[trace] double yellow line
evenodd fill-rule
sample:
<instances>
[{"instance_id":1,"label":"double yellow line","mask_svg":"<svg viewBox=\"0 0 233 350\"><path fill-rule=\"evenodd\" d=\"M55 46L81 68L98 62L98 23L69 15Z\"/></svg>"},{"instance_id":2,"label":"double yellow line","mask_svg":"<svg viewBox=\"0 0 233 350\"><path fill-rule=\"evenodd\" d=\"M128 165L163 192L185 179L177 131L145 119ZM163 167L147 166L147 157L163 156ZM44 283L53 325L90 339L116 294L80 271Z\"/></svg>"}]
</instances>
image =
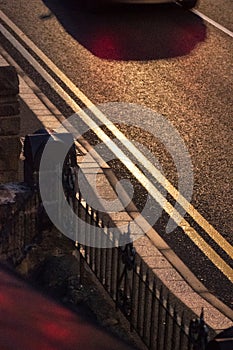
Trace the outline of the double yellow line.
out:
<instances>
[{"instance_id":1,"label":"double yellow line","mask_svg":"<svg viewBox=\"0 0 233 350\"><path fill-rule=\"evenodd\" d=\"M22 55L56 91L58 95L62 98L95 133L120 160L145 188L150 194L182 229L184 232L194 243L222 273L233 283L233 270L217 253L179 213L163 196L130 159L126 155L80 107L69 95L49 74L24 47L5 27L0 24L0 31ZM151 174L171 195L222 250L226 252L231 259L233 259L233 249L229 242L225 240L219 232L211 225L205 219L177 190L161 173L126 137L71 81L28 37L0 10L0 17L32 51L45 63L48 68L54 72L57 76L95 115L101 123L107 127L111 132L137 159Z\"/></svg>"}]
</instances>

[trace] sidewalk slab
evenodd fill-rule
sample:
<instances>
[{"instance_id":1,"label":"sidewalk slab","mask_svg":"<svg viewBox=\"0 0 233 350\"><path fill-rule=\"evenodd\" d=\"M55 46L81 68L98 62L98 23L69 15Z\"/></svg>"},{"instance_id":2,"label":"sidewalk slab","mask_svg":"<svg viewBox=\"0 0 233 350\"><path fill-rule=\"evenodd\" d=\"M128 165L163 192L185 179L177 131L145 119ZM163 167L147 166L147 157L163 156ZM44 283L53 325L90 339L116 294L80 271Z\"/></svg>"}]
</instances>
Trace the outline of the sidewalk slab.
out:
<instances>
[{"instance_id":1,"label":"sidewalk slab","mask_svg":"<svg viewBox=\"0 0 233 350\"><path fill-rule=\"evenodd\" d=\"M202 308L204 306L205 320L210 328L216 330L224 329L232 326L233 312L209 293L206 289L186 267L185 268L180 260L155 231L151 228L150 232L144 232L145 236L133 242L137 252L144 260L166 287L190 309L199 317ZM55 129L59 127L64 119L61 114L31 81L29 77L20 77L20 97L28 108L28 116L22 115L22 118L30 117L30 113L35 116L41 125L46 128ZM85 155L89 152L80 145L79 150L83 149L78 159L80 167L82 168L85 174L92 177L97 176L93 184L98 184L98 189L101 189L102 198L110 203L117 199L116 192L113 190L116 180L112 181L114 177L112 174L103 179L103 172L99 171L96 176L94 171L100 167L104 168L104 163L96 161L91 162L88 156L85 163ZM137 215L135 211L130 211L122 210L118 218L113 212L112 217L112 221L120 227L125 225L128 221L129 214L132 219ZM0 56L0 64L5 65L8 63ZM104 174L110 173L112 169L105 169ZM96 188L92 188L95 195ZM193 300L198 300L198 303L194 303ZM142 232L140 227L137 232Z\"/></svg>"}]
</instances>

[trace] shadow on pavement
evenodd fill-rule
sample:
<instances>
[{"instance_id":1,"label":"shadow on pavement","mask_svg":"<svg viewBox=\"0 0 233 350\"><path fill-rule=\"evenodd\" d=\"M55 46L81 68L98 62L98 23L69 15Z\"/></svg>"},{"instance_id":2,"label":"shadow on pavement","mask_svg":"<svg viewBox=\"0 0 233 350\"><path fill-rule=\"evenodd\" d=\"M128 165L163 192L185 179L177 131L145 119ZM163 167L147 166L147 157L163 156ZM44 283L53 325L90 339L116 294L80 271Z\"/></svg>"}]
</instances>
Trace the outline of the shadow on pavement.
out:
<instances>
[{"instance_id":1,"label":"shadow on pavement","mask_svg":"<svg viewBox=\"0 0 233 350\"><path fill-rule=\"evenodd\" d=\"M175 4L167 5L129 5L113 6L95 12L86 10L78 4L78 1L71 0L67 1L43 0L51 13L47 14L41 16L41 20L47 20L51 16L55 16L69 34L76 40L93 54L101 59L114 60L133 60L142 61L176 57L189 54L199 43L204 41L206 37L206 28L202 20L191 12L184 10Z\"/></svg>"}]
</instances>

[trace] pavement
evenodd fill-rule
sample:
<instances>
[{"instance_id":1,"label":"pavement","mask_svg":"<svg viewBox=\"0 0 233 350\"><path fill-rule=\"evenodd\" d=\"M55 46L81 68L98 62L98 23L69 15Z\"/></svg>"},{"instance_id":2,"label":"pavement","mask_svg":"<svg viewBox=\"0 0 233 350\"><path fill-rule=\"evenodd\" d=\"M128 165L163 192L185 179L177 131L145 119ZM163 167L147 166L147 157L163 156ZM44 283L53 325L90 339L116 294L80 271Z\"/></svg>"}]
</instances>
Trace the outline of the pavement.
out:
<instances>
[{"instance_id":1,"label":"pavement","mask_svg":"<svg viewBox=\"0 0 233 350\"><path fill-rule=\"evenodd\" d=\"M78 305L75 312L55 301L46 295L36 290L7 265L0 263L0 350L24 350L26 349L37 350L88 349L86 350L108 349L122 349L129 350L133 348L122 341L97 322L95 316L89 308L85 305ZM63 118L59 112L50 102L38 89L29 78L25 76L15 62L7 55L7 60L0 55L0 66L13 65L17 68L19 74L20 88L20 95L19 95L21 115L21 126L20 135L22 142L25 135L32 133L41 128L56 129L59 127ZM21 166L19 170L19 181L23 181L23 171Z\"/></svg>"},{"instance_id":2,"label":"pavement","mask_svg":"<svg viewBox=\"0 0 233 350\"><path fill-rule=\"evenodd\" d=\"M152 227L144 236L134 242L135 248L158 278L181 302L184 307L192 311L194 315L199 316L203 307L206 322L209 328L217 333L232 326L233 311L212 295L181 261ZM2 301L7 300L7 293L3 292L9 287L11 291L13 284L15 293L19 292L19 296L9 299L0 313L7 320L9 327L4 326L4 332L8 328L9 344L12 340L11 333L23 334L19 330L15 333L15 320L21 319L22 311L28 310L28 321L25 315L20 326L22 330L26 325L33 329L34 335L40 337L39 328L41 321L34 326L32 320L40 309L39 305L48 305L45 309L49 311L48 330L43 332L43 338L47 343L46 347L35 347L35 349L57 349L56 342L49 346L49 339L52 335L53 331L65 341L70 338L72 346L63 348L73 349L75 345L75 335L74 317L66 322L71 322L67 328L52 322L52 318L59 322L59 313L64 314L67 319L72 316L65 309L57 306L51 301L46 300L28 287L25 290L24 295L19 281L0 269L1 280L6 282L1 285ZM0 65L6 65L10 64L15 66L19 75L20 85L21 123L21 137L38 129L45 128L55 129L59 127L64 118L59 111L20 68L6 52L0 50ZM114 190L114 185L117 181L109 166L97 157L91 163L85 164L85 155L88 151L89 145L84 142L77 145L79 150L78 161L85 167L91 169L97 167L102 170L98 173L98 184L99 196L111 201L116 199L117 195ZM137 215L135 207L132 205L129 210L111 214L112 221L117 225L128 222ZM91 179L95 174L91 171L86 173L87 178ZM80 333L80 339L85 338L86 330ZM20 296L21 303L29 302L28 306L17 302ZM84 327L81 321L77 319L80 327ZM43 320L43 316L40 312L37 316ZM7 332L4 338L7 342ZM28 341L23 335L23 341ZM72 332L67 329L71 326ZM22 181L22 171L20 177ZM11 349L9 346L4 348ZM27 345L24 349L29 348Z\"/></svg>"}]
</instances>

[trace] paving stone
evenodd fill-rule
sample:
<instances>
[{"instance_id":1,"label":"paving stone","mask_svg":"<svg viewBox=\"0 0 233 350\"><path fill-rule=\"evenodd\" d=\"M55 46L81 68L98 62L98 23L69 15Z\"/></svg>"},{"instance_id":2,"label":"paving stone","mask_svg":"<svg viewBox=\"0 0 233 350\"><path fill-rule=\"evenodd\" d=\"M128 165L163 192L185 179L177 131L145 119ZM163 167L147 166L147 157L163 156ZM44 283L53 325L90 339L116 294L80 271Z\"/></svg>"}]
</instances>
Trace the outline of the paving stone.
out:
<instances>
[{"instance_id":1,"label":"paving stone","mask_svg":"<svg viewBox=\"0 0 233 350\"><path fill-rule=\"evenodd\" d=\"M140 227L132 225L134 231L130 233L133 234L140 233L144 235L133 242L138 253L143 257L147 265L152 269L154 274L160 278L166 284L180 297L180 299L198 315L200 315L201 307L204 307L206 318L211 325L216 329L223 329L229 327L229 319L225 318L222 314L215 309L207 302L192 290L189 286L161 253L144 234ZM35 87L35 91L28 86L24 79L20 78L20 95L23 100L39 119L46 128L57 129L60 124L54 115L58 115L62 118L63 117L51 103L47 101L45 96ZM80 148L84 154L88 153L88 157L80 156L77 157L78 162L85 171L88 178L92 177L95 175L97 168L100 173L101 171L100 166L81 145ZM110 186L103 175L98 173L98 175L95 179L95 184L98 187L101 200L103 198L112 200L118 198L111 186L108 191L106 186ZM111 213L111 204L109 200L108 206L106 207L111 216L113 221L123 227L127 226L128 222L131 221L130 216L124 211L117 213ZM0 65L5 65L8 63L0 57ZM40 98L35 95L36 90ZM66 131L63 127L62 130Z\"/></svg>"},{"instance_id":2,"label":"paving stone","mask_svg":"<svg viewBox=\"0 0 233 350\"><path fill-rule=\"evenodd\" d=\"M148 256L150 257L144 257L143 259L153 271L154 268L164 268L171 267L171 265L165 258L161 257L154 257Z\"/></svg>"},{"instance_id":3,"label":"paving stone","mask_svg":"<svg viewBox=\"0 0 233 350\"><path fill-rule=\"evenodd\" d=\"M208 320L208 326L216 330L222 330L232 327L233 322L226 317L224 317L222 313L221 313L216 309L212 307L209 307L204 309L204 314L205 320ZM197 308L192 310L198 315L200 315L200 307Z\"/></svg>"},{"instance_id":4,"label":"paving stone","mask_svg":"<svg viewBox=\"0 0 233 350\"><path fill-rule=\"evenodd\" d=\"M150 243L147 242L147 244L141 246L136 243L136 249L139 255L140 254L143 258L144 256L149 257L156 257L156 256L161 258L162 260L163 258L163 257L161 253L159 252L157 248Z\"/></svg>"},{"instance_id":5,"label":"paving stone","mask_svg":"<svg viewBox=\"0 0 233 350\"><path fill-rule=\"evenodd\" d=\"M179 295L179 297L183 297L178 294L191 293L194 291L192 289L185 281L181 280L167 280L167 285L171 291L172 291L177 295Z\"/></svg>"}]
</instances>

